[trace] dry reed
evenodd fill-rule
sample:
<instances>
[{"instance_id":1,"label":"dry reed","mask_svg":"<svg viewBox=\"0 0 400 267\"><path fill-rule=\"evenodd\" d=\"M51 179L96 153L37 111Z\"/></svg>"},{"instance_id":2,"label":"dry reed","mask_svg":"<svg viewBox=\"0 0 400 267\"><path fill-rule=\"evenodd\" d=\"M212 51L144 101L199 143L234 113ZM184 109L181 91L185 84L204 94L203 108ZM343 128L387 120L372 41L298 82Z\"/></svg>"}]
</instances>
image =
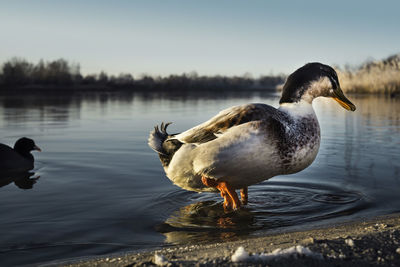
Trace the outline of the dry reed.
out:
<instances>
[{"instance_id":1,"label":"dry reed","mask_svg":"<svg viewBox=\"0 0 400 267\"><path fill-rule=\"evenodd\" d=\"M397 54L380 61L367 62L354 70L343 70L339 68L336 68L343 91L349 93L388 94L394 95L400 93L400 54Z\"/></svg>"}]
</instances>

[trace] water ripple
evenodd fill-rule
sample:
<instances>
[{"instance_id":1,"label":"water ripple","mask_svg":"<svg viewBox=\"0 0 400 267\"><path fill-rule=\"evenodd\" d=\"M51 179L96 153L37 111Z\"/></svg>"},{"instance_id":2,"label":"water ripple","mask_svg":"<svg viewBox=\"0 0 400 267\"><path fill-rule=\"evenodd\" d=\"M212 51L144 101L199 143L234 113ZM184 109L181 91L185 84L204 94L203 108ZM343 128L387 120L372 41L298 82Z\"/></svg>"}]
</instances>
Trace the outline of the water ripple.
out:
<instances>
[{"instance_id":1,"label":"water ripple","mask_svg":"<svg viewBox=\"0 0 400 267\"><path fill-rule=\"evenodd\" d=\"M195 203L184 205L178 210L172 213L165 222L157 226L157 230L166 236L167 242L174 243L200 242L205 241L230 239L256 232L265 231L312 222L319 222L325 219L338 217L355 213L369 206L360 192L352 191L345 191L336 187L307 183L273 182L267 182L249 189L249 204L236 212L228 212L224 211L221 198L216 194L192 194L191 200ZM178 190L173 194L176 201L180 194ZM182 192L182 199L186 199L189 195Z\"/></svg>"}]
</instances>

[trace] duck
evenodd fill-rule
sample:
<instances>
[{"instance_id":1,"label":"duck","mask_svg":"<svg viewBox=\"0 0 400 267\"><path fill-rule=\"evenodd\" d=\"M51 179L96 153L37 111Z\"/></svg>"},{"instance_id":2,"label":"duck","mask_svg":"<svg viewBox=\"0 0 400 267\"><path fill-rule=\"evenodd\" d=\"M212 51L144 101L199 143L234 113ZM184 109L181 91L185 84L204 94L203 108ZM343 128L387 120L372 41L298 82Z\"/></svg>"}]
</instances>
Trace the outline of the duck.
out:
<instances>
[{"instance_id":1,"label":"duck","mask_svg":"<svg viewBox=\"0 0 400 267\"><path fill-rule=\"evenodd\" d=\"M36 150L40 152L41 150L35 143L32 139L26 137L22 137L16 141L13 148L7 145L0 143L0 174L19 173L26 172L34 168L34 158L30 151Z\"/></svg>"},{"instance_id":2,"label":"duck","mask_svg":"<svg viewBox=\"0 0 400 267\"><path fill-rule=\"evenodd\" d=\"M326 97L334 99L346 110L355 111L357 107L343 94L336 71L331 66L316 62L312 62L304 65L288 76L284 83L278 109L264 103L251 103L227 108L208 120L183 132L175 134L168 134L167 127L172 123L162 123L151 131L148 140L148 144L158 155L167 177L176 185L184 189L197 192L219 192L224 199L223 206L225 210L236 210L248 203L248 187L259 183L278 175L285 175L300 172L309 166L317 156L321 139L319 123L312 105L313 100L319 97ZM235 190L240 190L240 200Z\"/></svg>"}]
</instances>

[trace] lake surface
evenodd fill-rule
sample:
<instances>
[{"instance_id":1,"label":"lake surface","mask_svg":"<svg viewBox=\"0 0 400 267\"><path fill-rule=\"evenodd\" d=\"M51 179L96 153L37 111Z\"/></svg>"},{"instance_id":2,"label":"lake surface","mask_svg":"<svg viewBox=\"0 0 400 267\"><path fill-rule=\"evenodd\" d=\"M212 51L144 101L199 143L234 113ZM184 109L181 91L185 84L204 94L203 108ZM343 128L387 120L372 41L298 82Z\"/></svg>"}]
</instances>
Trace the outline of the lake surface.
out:
<instances>
[{"instance_id":1,"label":"lake surface","mask_svg":"<svg viewBox=\"0 0 400 267\"><path fill-rule=\"evenodd\" d=\"M180 95L117 93L96 93L53 95L0 95L0 142L11 145L21 136L32 137L43 152L33 152L37 163L31 176L0 180L0 261L5 266L29 264L78 257L145 249L170 245L232 240L279 231L302 229L371 217L400 211L400 98L349 96L358 109L354 112L346 111L331 99L318 99L313 103L321 125L322 139L319 153L314 163L304 171L293 175L279 176L249 188L249 204L238 212L224 212L219 194L188 192L173 185L166 177L156 154L147 145L148 133L156 123L172 121L169 132L179 132L202 122L229 106L253 102L262 102L277 107L280 96L248 92L242 94L233 92L216 95Z\"/></svg>"}]
</instances>

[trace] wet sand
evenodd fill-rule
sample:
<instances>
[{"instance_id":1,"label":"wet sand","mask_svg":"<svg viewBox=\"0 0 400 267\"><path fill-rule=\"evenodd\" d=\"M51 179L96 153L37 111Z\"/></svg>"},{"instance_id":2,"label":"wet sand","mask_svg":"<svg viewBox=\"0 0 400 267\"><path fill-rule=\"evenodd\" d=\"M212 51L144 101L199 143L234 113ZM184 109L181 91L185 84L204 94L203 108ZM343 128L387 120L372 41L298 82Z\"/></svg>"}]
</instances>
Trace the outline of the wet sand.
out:
<instances>
[{"instance_id":1,"label":"wet sand","mask_svg":"<svg viewBox=\"0 0 400 267\"><path fill-rule=\"evenodd\" d=\"M259 237L252 237L244 240L202 245L176 246L138 253L115 254L101 257L69 260L49 263L40 266L148 266L155 265L156 259L155 254L159 255L157 263L161 263L165 266L274 266L394 266L400 266L400 213L386 216L338 225L334 225L311 230L283 233ZM294 254L289 257L277 257L267 261L254 257L241 262L232 262L232 256L239 247L243 247L251 255L271 252L279 248L283 249L290 248L296 246L301 246L310 250L319 257Z\"/></svg>"}]
</instances>

